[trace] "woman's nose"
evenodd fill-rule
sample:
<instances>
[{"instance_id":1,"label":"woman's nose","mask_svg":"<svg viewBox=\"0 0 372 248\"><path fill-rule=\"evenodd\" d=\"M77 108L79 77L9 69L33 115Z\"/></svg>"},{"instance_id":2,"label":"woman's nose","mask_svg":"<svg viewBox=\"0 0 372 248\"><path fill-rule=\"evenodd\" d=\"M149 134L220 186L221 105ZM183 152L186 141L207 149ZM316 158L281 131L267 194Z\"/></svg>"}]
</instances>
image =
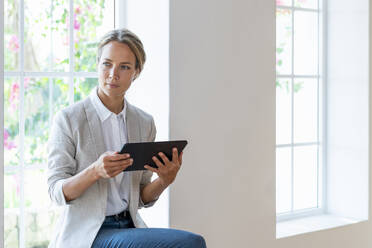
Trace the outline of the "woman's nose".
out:
<instances>
[{"instance_id":1,"label":"woman's nose","mask_svg":"<svg viewBox=\"0 0 372 248\"><path fill-rule=\"evenodd\" d=\"M117 80L118 78L118 70L117 69L113 67L110 71L109 76L109 77L114 79Z\"/></svg>"}]
</instances>

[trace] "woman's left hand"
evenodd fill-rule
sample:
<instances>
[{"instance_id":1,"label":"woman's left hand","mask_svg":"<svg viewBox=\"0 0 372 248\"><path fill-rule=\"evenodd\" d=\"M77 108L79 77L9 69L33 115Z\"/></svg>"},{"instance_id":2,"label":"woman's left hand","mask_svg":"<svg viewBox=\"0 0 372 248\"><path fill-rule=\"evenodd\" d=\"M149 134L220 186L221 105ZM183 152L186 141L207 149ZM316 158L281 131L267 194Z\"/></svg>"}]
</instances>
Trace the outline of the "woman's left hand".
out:
<instances>
[{"instance_id":1,"label":"woman's left hand","mask_svg":"<svg viewBox=\"0 0 372 248\"><path fill-rule=\"evenodd\" d=\"M155 163L158 167L157 169L147 165L144 166L146 169L158 174L159 179L165 187L169 185L174 181L182 163L182 157L183 153L182 151L178 157L178 153L177 148L173 148L172 153L172 160L170 161L165 154L161 152L158 154L163 161L161 161L155 156L152 158Z\"/></svg>"}]
</instances>

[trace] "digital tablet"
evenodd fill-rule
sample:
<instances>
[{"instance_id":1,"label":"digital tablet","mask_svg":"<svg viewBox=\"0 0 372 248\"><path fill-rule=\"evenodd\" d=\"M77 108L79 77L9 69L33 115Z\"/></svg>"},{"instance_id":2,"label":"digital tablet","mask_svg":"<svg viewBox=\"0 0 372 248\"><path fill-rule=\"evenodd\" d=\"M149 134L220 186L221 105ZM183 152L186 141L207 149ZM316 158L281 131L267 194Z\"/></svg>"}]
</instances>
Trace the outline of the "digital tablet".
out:
<instances>
[{"instance_id":1,"label":"digital tablet","mask_svg":"<svg viewBox=\"0 0 372 248\"><path fill-rule=\"evenodd\" d=\"M133 164L124 170L125 171L148 170L144 168L146 164L154 168L158 168L155 163L152 159L153 156L156 156L161 162L162 160L158 155L159 152L163 152L167 156L169 160L172 160L172 148L176 147L179 154L181 153L187 144L187 140L178 140L176 141L170 141L152 142L130 143L126 143L123 147L119 153L121 154L125 153L129 153L131 158L133 159Z\"/></svg>"}]
</instances>

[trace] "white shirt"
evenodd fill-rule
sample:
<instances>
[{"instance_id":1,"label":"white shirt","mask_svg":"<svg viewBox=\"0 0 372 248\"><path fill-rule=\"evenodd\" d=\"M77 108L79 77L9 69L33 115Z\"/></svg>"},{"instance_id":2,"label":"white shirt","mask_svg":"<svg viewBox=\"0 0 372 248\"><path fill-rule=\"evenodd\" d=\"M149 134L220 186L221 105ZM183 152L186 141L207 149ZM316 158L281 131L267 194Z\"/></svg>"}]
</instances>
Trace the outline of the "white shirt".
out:
<instances>
[{"instance_id":1,"label":"white shirt","mask_svg":"<svg viewBox=\"0 0 372 248\"><path fill-rule=\"evenodd\" d=\"M106 151L120 151L122 147L127 142L126 113L127 105L124 98L124 109L117 115L106 108L98 96L98 87L96 87L91 91L90 97L99 117L101 121ZM106 212L106 216L117 214L128 208L129 204L130 177L128 172L123 172L114 177L109 179L108 188L108 194Z\"/></svg>"}]
</instances>

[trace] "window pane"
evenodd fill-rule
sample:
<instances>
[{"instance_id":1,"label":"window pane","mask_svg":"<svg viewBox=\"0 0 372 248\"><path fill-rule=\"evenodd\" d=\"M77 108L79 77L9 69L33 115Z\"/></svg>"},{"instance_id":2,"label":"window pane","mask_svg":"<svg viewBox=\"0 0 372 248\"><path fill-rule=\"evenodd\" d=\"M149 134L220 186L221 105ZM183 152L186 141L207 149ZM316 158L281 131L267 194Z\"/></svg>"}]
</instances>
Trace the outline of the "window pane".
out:
<instances>
[{"instance_id":1,"label":"window pane","mask_svg":"<svg viewBox=\"0 0 372 248\"><path fill-rule=\"evenodd\" d=\"M317 9L318 7L318 0L294 0L294 5L295 7L308 8Z\"/></svg>"},{"instance_id":2,"label":"window pane","mask_svg":"<svg viewBox=\"0 0 372 248\"><path fill-rule=\"evenodd\" d=\"M292 67L292 11L285 9L277 9L276 14L276 70L278 74L291 74L292 72L291 65Z\"/></svg>"},{"instance_id":3,"label":"window pane","mask_svg":"<svg viewBox=\"0 0 372 248\"><path fill-rule=\"evenodd\" d=\"M75 35L74 39L75 57L75 71L91 72L96 71L96 64L97 44L102 35L114 28L114 13L112 1L96 0L88 2L84 0L76 0L74 3L74 31Z\"/></svg>"},{"instance_id":4,"label":"window pane","mask_svg":"<svg viewBox=\"0 0 372 248\"><path fill-rule=\"evenodd\" d=\"M5 247L19 247L18 241L18 237L19 233L18 232L19 228L18 224L19 222L18 218L20 201L20 184L19 175L14 172L5 172L4 175L4 239Z\"/></svg>"},{"instance_id":5,"label":"window pane","mask_svg":"<svg viewBox=\"0 0 372 248\"><path fill-rule=\"evenodd\" d=\"M19 225L18 227L19 219L19 209L15 208L13 209L4 209L4 246L6 247L17 248L19 247L19 243L18 239L19 235Z\"/></svg>"},{"instance_id":6,"label":"window pane","mask_svg":"<svg viewBox=\"0 0 372 248\"><path fill-rule=\"evenodd\" d=\"M318 88L316 79L295 79L294 84L294 143L309 142L317 142L318 120Z\"/></svg>"},{"instance_id":7,"label":"window pane","mask_svg":"<svg viewBox=\"0 0 372 248\"><path fill-rule=\"evenodd\" d=\"M18 152L19 142L19 86L19 78L5 78L4 83L4 163L5 167L8 166L15 166L19 164L19 156Z\"/></svg>"},{"instance_id":8,"label":"window pane","mask_svg":"<svg viewBox=\"0 0 372 248\"><path fill-rule=\"evenodd\" d=\"M4 71L15 71L19 70L19 57L18 59L20 47L19 40L19 22L18 18L19 14L19 0L8 0L4 2L4 57L5 55L4 62L5 62L4 67Z\"/></svg>"},{"instance_id":9,"label":"window pane","mask_svg":"<svg viewBox=\"0 0 372 248\"><path fill-rule=\"evenodd\" d=\"M283 213L291 211L291 193L292 189L291 180L292 176L291 171L291 150L290 146L285 148L277 148L276 151L276 210L277 214Z\"/></svg>"},{"instance_id":10,"label":"window pane","mask_svg":"<svg viewBox=\"0 0 372 248\"><path fill-rule=\"evenodd\" d=\"M75 78L74 83L74 88L75 86L74 93L74 100L75 102L83 99L87 97L95 86L99 85L98 84L97 78Z\"/></svg>"},{"instance_id":11,"label":"window pane","mask_svg":"<svg viewBox=\"0 0 372 248\"><path fill-rule=\"evenodd\" d=\"M26 209L25 214L25 235L26 247L35 248L33 247L42 248L47 248L50 241L50 239L53 235L54 227L59 217L60 213L58 210L48 209L44 209L43 211L39 211L32 209Z\"/></svg>"},{"instance_id":12,"label":"window pane","mask_svg":"<svg viewBox=\"0 0 372 248\"><path fill-rule=\"evenodd\" d=\"M318 14L316 13L305 11L294 11L294 16L294 73L298 75L314 75L318 74Z\"/></svg>"},{"instance_id":13,"label":"window pane","mask_svg":"<svg viewBox=\"0 0 372 248\"><path fill-rule=\"evenodd\" d=\"M68 56L69 50L68 46L69 42L68 31L68 0L58 0L58 5L56 1L52 9L51 5L53 1L49 0L25 0L25 71L68 71ZM42 8L39 6L45 6Z\"/></svg>"},{"instance_id":14,"label":"window pane","mask_svg":"<svg viewBox=\"0 0 372 248\"><path fill-rule=\"evenodd\" d=\"M20 195L19 181L19 177L17 173L13 172L5 172L4 175L4 208L7 209L15 209L19 207Z\"/></svg>"},{"instance_id":15,"label":"window pane","mask_svg":"<svg viewBox=\"0 0 372 248\"><path fill-rule=\"evenodd\" d=\"M46 208L50 207L50 200L48 194L47 181L45 169L26 169L24 172L24 181L25 203L25 207L29 209L34 209L34 210Z\"/></svg>"},{"instance_id":16,"label":"window pane","mask_svg":"<svg viewBox=\"0 0 372 248\"><path fill-rule=\"evenodd\" d=\"M291 86L291 79L287 78L288 79L277 79L276 86L276 144L291 144L291 129L292 131L291 114L292 105L291 94L292 91Z\"/></svg>"},{"instance_id":17,"label":"window pane","mask_svg":"<svg viewBox=\"0 0 372 248\"><path fill-rule=\"evenodd\" d=\"M62 79L36 78L28 79L28 84L25 85L25 161L26 165L39 164L46 164L47 158L47 145L49 130L52 123L52 114L56 112L60 109L68 105L68 84Z\"/></svg>"},{"instance_id":18,"label":"window pane","mask_svg":"<svg viewBox=\"0 0 372 248\"><path fill-rule=\"evenodd\" d=\"M48 195L46 172L43 168L40 170L26 170L24 175L25 195L25 204L26 208L25 215L25 225L26 247L48 247L49 239L52 235L53 229L59 215L59 209L51 207L51 202Z\"/></svg>"},{"instance_id":19,"label":"window pane","mask_svg":"<svg viewBox=\"0 0 372 248\"><path fill-rule=\"evenodd\" d=\"M318 184L317 155L317 146L312 146L294 147L294 210L297 210L317 207L317 189Z\"/></svg>"},{"instance_id":20,"label":"window pane","mask_svg":"<svg viewBox=\"0 0 372 248\"><path fill-rule=\"evenodd\" d=\"M276 0L276 5L279 6L291 6L292 4L292 0Z\"/></svg>"}]
</instances>

